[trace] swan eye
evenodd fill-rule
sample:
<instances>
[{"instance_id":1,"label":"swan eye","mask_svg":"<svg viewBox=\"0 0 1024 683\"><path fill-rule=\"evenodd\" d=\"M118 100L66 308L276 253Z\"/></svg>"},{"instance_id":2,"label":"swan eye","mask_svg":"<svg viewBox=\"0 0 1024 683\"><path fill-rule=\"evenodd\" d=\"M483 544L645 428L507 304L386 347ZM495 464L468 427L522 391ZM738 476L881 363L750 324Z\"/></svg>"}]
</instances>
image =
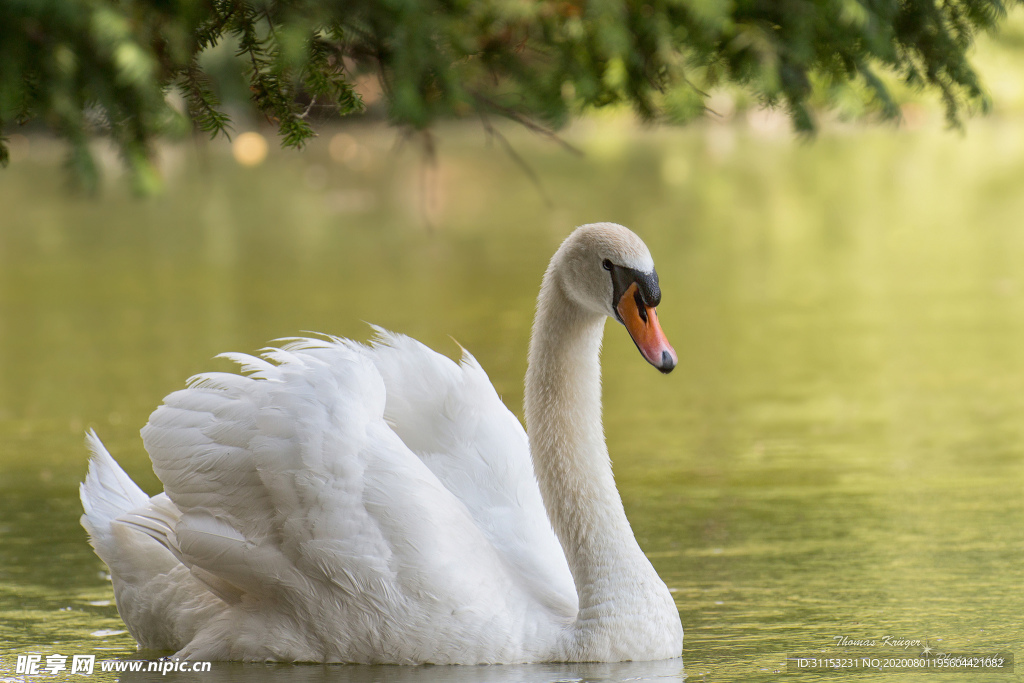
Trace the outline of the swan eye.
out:
<instances>
[{"instance_id":1,"label":"swan eye","mask_svg":"<svg viewBox=\"0 0 1024 683\"><path fill-rule=\"evenodd\" d=\"M613 266L612 262L608 259L604 259L602 263L603 268L608 271L612 270Z\"/></svg>"}]
</instances>

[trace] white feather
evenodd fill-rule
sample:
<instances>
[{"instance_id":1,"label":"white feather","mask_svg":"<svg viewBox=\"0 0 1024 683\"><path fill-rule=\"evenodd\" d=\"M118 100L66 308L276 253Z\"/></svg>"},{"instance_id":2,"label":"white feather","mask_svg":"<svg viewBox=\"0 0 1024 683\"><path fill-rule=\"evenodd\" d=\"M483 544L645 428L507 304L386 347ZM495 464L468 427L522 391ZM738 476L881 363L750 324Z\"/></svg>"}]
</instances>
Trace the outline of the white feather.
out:
<instances>
[{"instance_id":1,"label":"white feather","mask_svg":"<svg viewBox=\"0 0 1024 683\"><path fill-rule=\"evenodd\" d=\"M580 498L581 510L596 505L581 498L609 499L609 512L594 511L591 527L608 515L607 539L590 549L591 528L564 553L547 514L551 508L563 543L581 530L564 528L566 515L542 499L534 469L539 457L570 461L591 442L563 438L556 454L543 438L534 450L518 420L504 407L482 368L467 351L458 364L407 337L376 328L377 340L369 347L333 337L288 339L256 356L225 354L244 374L208 373L191 378L186 389L169 394L141 433L165 492L150 500L115 463L92 432L88 439L94 457L82 493L85 526L99 555L110 566L120 613L141 647L177 650L180 657L204 660L224 659L410 663L505 663L525 661L647 659L678 655L682 634L666 589L635 544L612 484L599 473L594 483L565 478L557 495ZM595 585L582 585L585 606L572 579L581 557L603 553L587 571L606 571ZM580 409L588 416L597 402L596 423L576 422L600 436L599 390ZM637 238L615 234L641 263L647 250ZM586 377L598 364L596 347L578 371ZM608 462L598 447L597 467ZM604 257L608 240L598 243Z\"/></svg>"}]
</instances>

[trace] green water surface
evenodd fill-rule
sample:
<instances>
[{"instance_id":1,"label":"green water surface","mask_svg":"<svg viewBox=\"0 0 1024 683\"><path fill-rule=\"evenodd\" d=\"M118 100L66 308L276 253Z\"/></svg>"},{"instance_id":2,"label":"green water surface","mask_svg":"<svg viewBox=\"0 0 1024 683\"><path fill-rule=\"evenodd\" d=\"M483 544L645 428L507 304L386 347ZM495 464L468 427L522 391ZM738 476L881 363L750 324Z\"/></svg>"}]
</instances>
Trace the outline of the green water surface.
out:
<instances>
[{"instance_id":1,"label":"green water surface","mask_svg":"<svg viewBox=\"0 0 1024 683\"><path fill-rule=\"evenodd\" d=\"M569 135L588 153L582 160L536 138L512 137L539 177L548 203L513 162L470 127L442 130L439 167L424 166L411 148L392 152L393 133L371 128L348 129L361 148L338 163L328 154L331 130L303 154L276 152L259 168L240 168L223 145L174 147L166 152L167 193L137 201L115 177L98 200L67 195L59 162L44 140L0 176L0 680L14 679L15 654L96 654L102 659L131 659L136 651L113 606L111 587L78 522L77 487L87 469L83 433L92 426L144 490L160 491L137 432L164 396L197 372L231 367L213 355L228 350L252 352L273 339L312 330L366 340L369 321L405 333L455 357L460 343L477 356L510 408L519 416L533 302L547 259L572 226L601 219L625 223L644 237L655 256L664 295L659 319L681 357L678 369L666 378L647 366L618 324L605 329L605 425L618 483L638 540L675 595L686 634L683 664L469 669L218 665L193 680L565 680L674 679L707 680L820 680L822 674L786 673L788 653L903 654L901 648L835 648L833 638L914 640L949 651L1020 653L1024 640L1024 126L1012 122L978 121L962 136L932 128L825 131L813 144L736 125L710 125L679 131L639 131L616 120L598 120ZM829 675L829 679L897 680L906 674L866 671ZM967 680L1019 680L1021 674L969 675Z\"/></svg>"}]
</instances>

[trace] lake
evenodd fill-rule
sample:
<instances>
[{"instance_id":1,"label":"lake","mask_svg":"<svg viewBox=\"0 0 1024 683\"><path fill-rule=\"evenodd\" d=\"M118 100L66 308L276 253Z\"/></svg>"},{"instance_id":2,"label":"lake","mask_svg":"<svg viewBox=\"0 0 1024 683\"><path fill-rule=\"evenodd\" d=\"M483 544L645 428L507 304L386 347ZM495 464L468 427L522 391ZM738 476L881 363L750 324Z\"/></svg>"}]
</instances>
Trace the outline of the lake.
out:
<instances>
[{"instance_id":1,"label":"lake","mask_svg":"<svg viewBox=\"0 0 1024 683\"><path fill-rule=\"evenodd\" d=\"M831 126L812 142L795 139L774 125L708 123L681 130L646 130L613 116L582 123L566 136L586 153L582 158L510 128L507 134L540 185L472 125L438 130L439 164L425 164L412 142L396 149L394 133L371 125L326 130L303 154L273 150L261 166L241 167L224 143L174 146L162 152L167 191L156 199L135 199L114 170L98 200L67 193L55 145L41 138L22 141L11 167L0 172L0 680L15 680L16 654L92 654L102 661L137 657L113 604L112 588L80 525L77 488L87 469L84 430L94 427L129 474L150 494L161 490L137 434L154 408L193 373L231 368L216 353L258 350L272 340L311 330L366 340L369 322L406 333L455 358L460 343L476 355L512 412L522 416L522 381L534 299L549 256L575 225L604 220L626 224L647 240L664 290L658 317L681 359L675 372L664 377L646 364L619 325L607 325L603 358L605 426L618 483L638 540L675 596L686 635L682 663L464 668L214 664L212 673L161 677L168 680L407 681L776 680L816 680L820 674L787 672L787 655L888 657L925 649L986 654L1020 652L1024 632L1024 125L996 119L971 122L964 136L929 124L912 130ZM862 680L892 680L893 672L841 673ZM973 680L1008 680L1013 674L971 674Z\"/></svg>"}]
</instances>

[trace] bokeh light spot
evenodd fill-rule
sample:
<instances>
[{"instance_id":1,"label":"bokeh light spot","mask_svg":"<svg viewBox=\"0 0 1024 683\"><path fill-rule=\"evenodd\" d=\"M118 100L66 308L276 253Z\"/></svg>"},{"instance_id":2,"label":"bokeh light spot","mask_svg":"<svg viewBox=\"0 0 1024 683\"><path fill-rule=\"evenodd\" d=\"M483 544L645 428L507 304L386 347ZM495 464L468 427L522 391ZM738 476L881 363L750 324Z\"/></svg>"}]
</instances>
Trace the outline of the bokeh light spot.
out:
<instances>
[{"instance_id":1,"label":"bokeh light spot","mask_svg":"<svg viewBox=\"0 0 1024 683\"><path fill-rule=\"evenodd\" d=\"M265 160L268 153L268 144L265 138L260 133L251 131L240 134L233 142L232 147L232 153L235 159L239 164L249 167L260 165Z\"/></svg>"}]
</instances>

